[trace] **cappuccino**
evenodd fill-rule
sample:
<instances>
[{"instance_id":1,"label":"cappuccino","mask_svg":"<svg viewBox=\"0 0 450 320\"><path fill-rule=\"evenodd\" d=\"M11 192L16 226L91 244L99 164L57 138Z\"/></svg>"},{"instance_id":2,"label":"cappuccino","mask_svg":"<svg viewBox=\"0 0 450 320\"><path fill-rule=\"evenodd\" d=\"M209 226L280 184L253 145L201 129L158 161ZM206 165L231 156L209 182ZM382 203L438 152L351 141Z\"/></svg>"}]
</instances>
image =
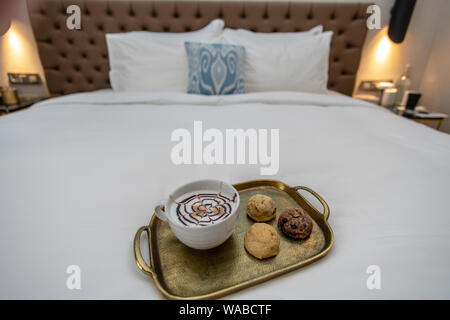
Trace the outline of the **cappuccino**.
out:
<instances>
[{"instance_id":1,"label":"cappuccino","mask_svg":"<svg viewBox=\"0 0 450 320\"><path fill-rule=\"evenodd\" d=\"M237 193L230 195L225 195L220 191L218 192L203 190L188 193L181 196L177 199L169 199L174 203L170 206L171 208L170 213L174 219L186 226L193 227L201 227L215 224L228 218L234 211L237 205Z\"/></svg>"},{"instance_id":2,"label":"cappuccino","mask_svg":"<svg viewBox=\"0 0 450 320\"><path fill-rule=\"evenodd\" d=\"M238 192L231 184L217 180L198 180L184 185L172 192L166 200L161 200L159 205L155 206L155 213L160 220L168 223L175 236L183 243L188 246L195 249L210 249L218 246L224 242L231 236L239 214L240 197Z\"/></svg>"}]
</instances>

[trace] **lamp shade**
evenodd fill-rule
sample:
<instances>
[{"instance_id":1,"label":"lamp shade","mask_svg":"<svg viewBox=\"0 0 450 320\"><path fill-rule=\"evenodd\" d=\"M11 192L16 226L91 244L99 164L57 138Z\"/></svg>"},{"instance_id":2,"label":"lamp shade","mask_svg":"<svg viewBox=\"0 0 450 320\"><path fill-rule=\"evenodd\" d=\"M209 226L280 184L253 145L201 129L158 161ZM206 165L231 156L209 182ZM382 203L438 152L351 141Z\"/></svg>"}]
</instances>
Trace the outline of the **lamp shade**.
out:
<instances>
[{"instance_id":1,"label":"lamp shade","mask_svg":"<svg viewBox=\"0 0 450 320\"><path fill-rule=\"evenodd\" d=\"M391 17L389 25L388 33L389 37L393 42L398 43L402 43L406 35L408 28L414 9L417 0L396 0L391 12Z\"/></svg>"}]
</instances>

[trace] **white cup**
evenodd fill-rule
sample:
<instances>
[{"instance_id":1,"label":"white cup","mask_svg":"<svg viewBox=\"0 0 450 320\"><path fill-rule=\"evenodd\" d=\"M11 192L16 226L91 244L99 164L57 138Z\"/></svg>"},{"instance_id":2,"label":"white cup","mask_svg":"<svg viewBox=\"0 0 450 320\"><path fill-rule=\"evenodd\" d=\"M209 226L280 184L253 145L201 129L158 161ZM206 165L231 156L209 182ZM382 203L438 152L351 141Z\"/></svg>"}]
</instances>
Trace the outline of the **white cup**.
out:
<instances>
[{"instance_id":1,"label":"white cup","mask_svg":"<svg viewBox=\"0 0 450 320\"><path fill-rule=\"evenodd\" d=\"M230 184L217 180L202 180L189 183L180 187L171 193L168 200L163 200L155 208L155 213L160 220L166 221L177 238L187 246L196 249L210 249L218 246L227 240L231 235L239 214L239 209L240 199L239 194L235 188ZM235 203L230 214L224 219L205 226L187 226L178 221L176 217L172 214L173 206L177 205L173 200L177 199L183 195L194 192L208 190L232 197L236 194Z\"/></svg>"},{"instance_id":2,"label":"white cup","mask_svg":"<svg viewBox=\"0 0 450 320\"><path fill-rule=\"evenodd\" d=\"M395 88L389 88L384 90L382 96L380 105L388 108L393 106L398 90Z\"/></svg>"}]
</instances>

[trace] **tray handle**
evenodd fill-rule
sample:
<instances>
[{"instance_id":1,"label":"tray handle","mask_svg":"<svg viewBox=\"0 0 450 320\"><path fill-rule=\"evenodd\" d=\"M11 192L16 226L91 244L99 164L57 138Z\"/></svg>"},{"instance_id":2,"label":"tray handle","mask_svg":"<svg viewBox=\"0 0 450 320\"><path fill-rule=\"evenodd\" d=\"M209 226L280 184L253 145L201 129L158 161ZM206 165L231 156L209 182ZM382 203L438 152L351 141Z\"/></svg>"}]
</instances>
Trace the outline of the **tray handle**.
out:
<instances>
[{"instance_id":1,"label":"tray handle","mask_svg":"<svg viewBox=\"0 0 450 320\"><path fill-rule=\"evenodd\" d=\"M143 226L139 228L139 229L136 233L134 240L134 254L136 263L139 269L143 272L148 275L154 276L154 270L149 266L148 265L144 259L143 259L140 247L141 234L145 231L150 237L150 227L148 226Z\"/></svg>"},{"instance_id":2,"label":"tray handle","mask_svg":"<svg viewBox=\"0 0 450 320\"><path fill-rule=\"evenodd\" d=\"M311 189L307 187L302 186L298 186L293 188L296 192L299 190L303 190L308 192L314 196L322 205L324 209L324 212L322 213L324 217L324 220L327 221L329 217L330 211L330 210L328 205L321 196Z\"/></svg>"}]
</instances>

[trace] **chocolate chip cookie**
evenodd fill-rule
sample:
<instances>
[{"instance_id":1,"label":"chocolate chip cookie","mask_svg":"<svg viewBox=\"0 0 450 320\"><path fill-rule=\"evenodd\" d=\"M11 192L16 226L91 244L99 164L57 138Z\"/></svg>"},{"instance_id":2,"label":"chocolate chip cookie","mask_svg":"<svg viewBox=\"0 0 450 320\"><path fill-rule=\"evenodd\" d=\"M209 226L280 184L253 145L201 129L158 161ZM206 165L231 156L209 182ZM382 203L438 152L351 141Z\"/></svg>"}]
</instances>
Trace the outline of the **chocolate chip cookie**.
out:
<instances>
[{"instance_id":1,"label":"chocolate chip cookie","mask_svg":"<svg viewBox=\"0 0 450 320\"><path fill-rule=\"evenodd\" d=\"M311 234L313 226L311 218L307 214L303 209L299 208L292 208L283 212L280 216L278 222L278 226L284 234L292 238L297 239L305 239Z\"/></svg>"}]
</instances>

